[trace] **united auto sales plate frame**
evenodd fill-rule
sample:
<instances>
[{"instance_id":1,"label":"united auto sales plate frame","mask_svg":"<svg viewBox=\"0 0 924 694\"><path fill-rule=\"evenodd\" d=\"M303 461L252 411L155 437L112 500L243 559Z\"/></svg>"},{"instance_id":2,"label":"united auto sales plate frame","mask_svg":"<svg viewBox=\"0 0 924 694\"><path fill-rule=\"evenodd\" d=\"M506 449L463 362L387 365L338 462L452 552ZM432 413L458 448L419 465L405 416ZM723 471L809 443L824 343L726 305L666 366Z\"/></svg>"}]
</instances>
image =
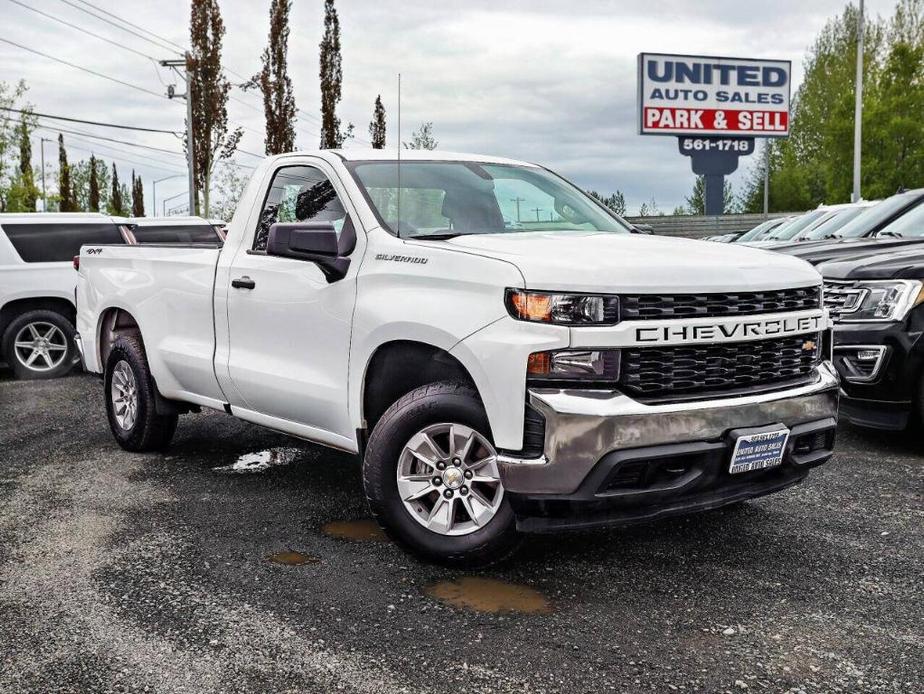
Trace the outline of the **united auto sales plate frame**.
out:
<instances>
[{"instance_id":1,"label":"united auto sales plate frame","mask_svg":"<svg viewBox=\"0 0 924 694\"><path fill-rule=\"evenodd\" d=\"M729 466L729 474L737 474L779 466L783 462L790 433L788 428L783 427L772 431L743 434L737 437Z\"/></svg>"}]
</instances>

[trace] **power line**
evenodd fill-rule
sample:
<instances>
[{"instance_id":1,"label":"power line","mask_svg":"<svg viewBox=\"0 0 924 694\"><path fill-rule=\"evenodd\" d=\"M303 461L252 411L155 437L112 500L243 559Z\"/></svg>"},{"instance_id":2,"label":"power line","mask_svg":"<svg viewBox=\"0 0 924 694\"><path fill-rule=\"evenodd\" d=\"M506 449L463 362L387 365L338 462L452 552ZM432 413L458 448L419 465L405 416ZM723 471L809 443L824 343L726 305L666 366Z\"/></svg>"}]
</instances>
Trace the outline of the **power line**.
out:
<instances>
[{"instance_id":1,"label":"power line","mask_svg":"<svg viewBox=\"0 0 924 694\"><path fill-rule=\"evenodd\" d=\"M118 16L111 12L84 0L76 0L80 3L108 15L113 18L125 24L148 34L167 44L172 46L184 53L186 49L182 46L168 39Z\"/></svg>"},{"instance_id":2,"label":"power line","mask_svg":"<svg viewBox=\"0 0 924 694\"><path fill-rule=\"evenodd\" d=\"M174 48L166 47L142 34L127 28L118 24L83 7L78 6L69 0L58 0L61 2L77 10L85 13L97 19L135 36L157 47L161 50L167 50L173 53L177 52ZM98 10L114 18L116 16L103 10ZM180 47L180 56L184 50ZM120 19L123 22L132 26L131 24Z\"/></svg>"},{"instance_id":3,"label":"power line","mask_svg":"<svg viewBox=\"0 0 924 694\"><path fill-rule=\"evenodd\" d=\"M109 38L97 34L77 25L71 23L53 15L44 12L36 8L27 5L19 0L8 0L11 2L27 10L31 11L51 20L105 42L145 58L156 62L155 58L131 47Z\"/></svg>"},{"instance_id":4,"label":"power line","mask_svg":"<svg viewBox=\"0 0 924 694\"><path fill-rule=\"evenodd\" d=\"M143 149L185 157L184 153L163 148L146 145L123 140L116 139L96 134L64 129L55 126L55 129L64 133L74 134L104 141L116 143Z\"/></svg>"},{"instance_id":5,"label":"power line","mask_svg":"<svg viewBox=\"0 0 924 694\"><path fill-rule=\"evenodd\" d=\"M72 122L77 123L105 127L127 130L145 132L178 135L182 135L182 132L176 131L123 125L59 116L31 111L17 109L9 107L0 107L0 109L20 114L27 114L48 119Z\"/></svg>"},{"instance_id":6,"label":"power line","mask_svg":"<svg viewBox=\"0 0 924 694\"><path fill-rule=\"evenodd\" d=\"M164 162L165 166L161 166L161 161L154 165L149 161L140 161L126 157L117 149L104 145L98 145L92 142L86 142L81 138L77 136L73 136L68 140L67 148L86 152L92 154L101 154L105 157L117 163L130 164L168 173L176 173L181 176L183 174L177 169L166 168L170 166ZM58 131L40 125L38 129L53 133ZM82 147L71 143L71 139L75 139L79 142L85 142L85 146ZM100 150L108 150L118 153L114 155ZM92 145L97 145L94 147L89 147Z\"/></svg>"},{"instance_id":7,"label":"power line","mask_svg":"<svg viewBox=\"0 0 924 694\"><path fill-rule=\"evenodd\" d=\"M96 71L50 55L23 45L2 37L0 37L0 41L37 55L93 75L135 90L160 98L167 99L166 95L161 94L122 80L104 74Z\"/></svg>"}]
</instances>

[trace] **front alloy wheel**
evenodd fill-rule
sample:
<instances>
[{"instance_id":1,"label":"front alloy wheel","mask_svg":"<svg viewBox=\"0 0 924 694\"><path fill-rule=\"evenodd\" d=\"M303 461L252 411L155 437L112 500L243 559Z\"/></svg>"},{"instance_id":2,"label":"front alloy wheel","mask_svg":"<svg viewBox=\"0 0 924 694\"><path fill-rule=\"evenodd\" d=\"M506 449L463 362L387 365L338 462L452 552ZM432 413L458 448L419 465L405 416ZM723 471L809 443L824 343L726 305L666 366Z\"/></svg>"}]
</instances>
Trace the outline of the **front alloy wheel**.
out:
<instances>
[{"instance_id":1,"label":"front alloy wheel","mask_svg":"<svg viewBox=\"0 0 924 694\"><path fill-rule=\"evenodd\" d=\"M13 347L14 354L19 363L26 369L39 373L49 372L59 367L64 361L68 353L68 345L67 338L63 331L55 325L42 321L29 323L21 328L14 338Z\"/></svg>"},{"instance_id":2,"label":"front alloy wheel","mask_svg":"<svg viewBox=\"0 0 924 694\"><path fill-rule=\"evenodd\" d=\"M405 508L416 521L432 532L450 536L467 535L485 526L496 514L501 505L504 492L496 462L496 451L486 438L470 427L460 424L440 423L429 426L412 436L401 453L397 471L398 490Z\"/></svg>"}]
</instances>

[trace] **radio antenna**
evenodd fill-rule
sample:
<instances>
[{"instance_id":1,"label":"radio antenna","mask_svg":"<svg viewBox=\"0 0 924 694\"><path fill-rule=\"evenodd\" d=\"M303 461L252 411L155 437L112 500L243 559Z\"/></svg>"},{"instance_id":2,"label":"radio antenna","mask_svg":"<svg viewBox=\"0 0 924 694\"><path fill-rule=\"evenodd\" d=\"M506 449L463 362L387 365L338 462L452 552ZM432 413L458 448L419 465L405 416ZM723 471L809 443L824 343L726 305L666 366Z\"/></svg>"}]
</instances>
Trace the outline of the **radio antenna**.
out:
<instances>
[{"instance_id":1,"label":"radio antenna","mask_svg":"<svg viewBox=\"0 0 924 694\"><path fill-rule=\"evenodd\" d=\"M396 230L398 238L401 238L401 148L402 150L401 137L401 74L398 72L397 79L398 101L398 113L397 162L397 226Z\"/></svg>"}]
</instances>

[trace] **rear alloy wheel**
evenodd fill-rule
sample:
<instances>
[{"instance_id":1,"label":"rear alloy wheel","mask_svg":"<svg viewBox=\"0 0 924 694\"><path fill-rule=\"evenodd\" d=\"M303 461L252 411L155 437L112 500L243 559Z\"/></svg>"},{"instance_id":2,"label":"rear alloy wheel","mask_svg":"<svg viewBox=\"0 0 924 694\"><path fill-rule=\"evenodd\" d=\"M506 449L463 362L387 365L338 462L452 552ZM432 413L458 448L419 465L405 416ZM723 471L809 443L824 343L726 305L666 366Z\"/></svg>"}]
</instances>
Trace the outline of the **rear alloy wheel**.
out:
<instances>
[{"instance_id":1,"label":"rear alloy wheel","mask_svg":"<svg viewBox=\"0 0 924 694\"><path fill-rule=\"evenodd\" d=\"M49 379L66 375L72 368L75 362L74 327L66 317L54 311L42 309L24 313L12 321L7 328L3 337L2 351L5 359L19 379Z\"/></svg>"}]
</instances>

